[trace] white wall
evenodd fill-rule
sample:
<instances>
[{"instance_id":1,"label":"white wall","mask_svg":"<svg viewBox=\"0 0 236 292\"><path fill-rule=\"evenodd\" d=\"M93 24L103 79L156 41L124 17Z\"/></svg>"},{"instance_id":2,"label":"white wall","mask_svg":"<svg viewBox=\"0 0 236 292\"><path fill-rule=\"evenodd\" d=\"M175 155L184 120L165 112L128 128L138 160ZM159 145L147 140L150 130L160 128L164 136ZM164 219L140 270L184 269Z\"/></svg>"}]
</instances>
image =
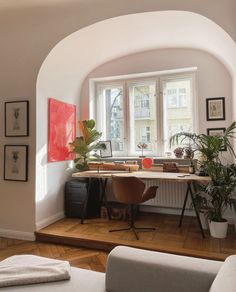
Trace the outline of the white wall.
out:
<instances>
[{"instance_id":1,"label":"white wall","mask_svg":"<svg viewBox=\"0 0 236 292\"><path fill-rule=\"evenodd\" d=\"M69 82L59 82L56 87L51 87L51 85L48 81L48 67L44 72L44 68L41 68L38 80L38 84L43 84L43 86L37 86L37 114L36 118L37 124L37 134L36 139L37 143L36 148L36 163L37 167L36 184L36 230L40 229L61 218L64 217L64 186L66 181L71 178L72 171L70 168L71 161L59 162L52 162L48 163L47 159L48 155L48 98L52 97L66 103L75 104L79 109L79 99L76 90L71 86ZM68 56L63 56L66 61Z\"/></svg>"},{"instance_id":2,"label":"white wall","mask_svg":"<svg viewBox=\"0 0 236 292\"><path fill-rule=\"evenodd\" d=\"M232 91L232 79L227 69L218 59L204 51L189 49L158 49L160 50L155 50L138 53L119 58L106 63L93 70L87 77L83 85L81 96L84 104L88 104L89 90L89 79L110 76L116 76L130 74L150 72L160 71L183 68L193 67L197 67L196 78L198 106L199 106L199 133L206 133L206 128L228 127L232 121L233 112L232 101L233 103ZM225 97L226 107L226 121L206 121L206 98L210 97ZM81 113L82 118L85 118L85 112Z\"/></svg>"}]
</instances>

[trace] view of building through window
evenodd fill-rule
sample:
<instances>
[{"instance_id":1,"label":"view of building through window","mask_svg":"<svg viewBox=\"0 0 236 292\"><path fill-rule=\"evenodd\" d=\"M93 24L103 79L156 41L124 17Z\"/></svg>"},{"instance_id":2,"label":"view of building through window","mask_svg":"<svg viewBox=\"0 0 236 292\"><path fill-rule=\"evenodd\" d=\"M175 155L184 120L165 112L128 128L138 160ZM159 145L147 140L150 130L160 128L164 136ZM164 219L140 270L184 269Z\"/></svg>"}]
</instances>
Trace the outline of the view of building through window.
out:
<instances>
[{"instance_id":1,"label":"view of building through window","mask_svg":"<svg viewBox=\"0 0 236 292\"><path fill-rule=\"evenodd\" d=\"M133 82L129 80L122 80L118 82L107 84L101 82L97 84L96 97L96 111L99 128L103 133L103 140L111 140L112 144L112 148L114 156L122 156L141 155L141 152L137 145L144 142L146 146L144 153L147 155L159 156L164 154L164 152L169 150L169 139L171 135L181 131L193 131L194 120L193 107L193 100L194 96L193 87L193 75L186 76L186 73L184 77L177 76L173 76L153 78L149 80L140 80Z\"/></svg>"},{"instance_id":2,"label":"view of building through window","mask_svg":"<svg viewBox=\"0 0 236 292\"><path fill-rule=\"evenodd\" d=\"M110 87L108 88L103 88L101 94L104 101L104 109L101 113L105 119L105 124L106 140L111 140L112 146L113 151L118 152L124 152L124 120L123 91L123 87Z\"/></svg>"},{"instance_id":3,"label":"view of building through window","mask_svg":"<svg viewBox=\"0 0 236 292\"><path fill-rule=\"evenodd\" d=\"M136 146L140 143L146 143L147 147L145 151L152 154L156 152L157 138L157 133L156 126L157 128L156 117L156 84L155 80L150 82L144 83L129 84L129 98L130 120L130 128L131 152L138 152L141 150Z\"/></svg>"},{"instance_id":4,"label":"view of building through window","mask_svg":"<svg viewBox=\"0 0 236 292\"><path fill-rule=\"evenodd\" d=\"M193 120L192 101L193 97L192 88L191 82L192 82L190 78L184 78L186 79L172 80L165 80L162 82L163 94L163 100L164 104L163 108L164 118L164 138L165 150L168 150L169 146L169 138L174 134L182 131L189 132L193 132Z\"/></svg>"}]
</instances>

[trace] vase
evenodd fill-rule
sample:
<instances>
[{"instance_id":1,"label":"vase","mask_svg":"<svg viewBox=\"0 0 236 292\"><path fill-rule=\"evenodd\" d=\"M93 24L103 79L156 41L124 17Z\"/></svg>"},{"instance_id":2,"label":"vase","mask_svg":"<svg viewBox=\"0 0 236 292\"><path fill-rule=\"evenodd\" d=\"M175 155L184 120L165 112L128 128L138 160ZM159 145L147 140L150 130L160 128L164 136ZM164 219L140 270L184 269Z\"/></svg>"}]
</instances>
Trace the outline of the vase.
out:
<instances>
[{"instance_id":1,"label":"vase","mask_svg":"<svg viewBox=\"0 0 236 292\"><path fill-rule=\"evenodd\" d=\"M221 222L209 221L209 227L211 236L215 238L226 238L228 226L228 221L226 220L223 222Z\"/></svg>"}]
</instances>

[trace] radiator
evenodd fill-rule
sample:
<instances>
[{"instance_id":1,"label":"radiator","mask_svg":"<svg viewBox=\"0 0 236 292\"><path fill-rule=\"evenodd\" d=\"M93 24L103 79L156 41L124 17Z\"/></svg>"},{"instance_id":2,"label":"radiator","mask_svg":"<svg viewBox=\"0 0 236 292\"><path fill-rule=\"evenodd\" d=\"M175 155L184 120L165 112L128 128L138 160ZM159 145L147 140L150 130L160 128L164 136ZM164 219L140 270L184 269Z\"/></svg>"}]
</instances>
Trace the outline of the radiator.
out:
<instances>
[{"instance_id":1,"label":"radiator","mask_svg":"<svg viewBox=\"0 0 236 292\"><path fill-rule=\"evenodd\" d=\"M155 198L143 203L143 205L154 206L169 208L182 208L186 191L186 184L183 183L167 182L156 180L146 180L145 182L147 189L149 186L153 186L155 185L160 187L157 190L157 194ZM113 195L111 183L112 182L108 181L107 188L107 192L108 200L115 200L114 193ZM187 203L186 208L189 208L191 200L189 196Z\"/></svg>"}]
</instances>

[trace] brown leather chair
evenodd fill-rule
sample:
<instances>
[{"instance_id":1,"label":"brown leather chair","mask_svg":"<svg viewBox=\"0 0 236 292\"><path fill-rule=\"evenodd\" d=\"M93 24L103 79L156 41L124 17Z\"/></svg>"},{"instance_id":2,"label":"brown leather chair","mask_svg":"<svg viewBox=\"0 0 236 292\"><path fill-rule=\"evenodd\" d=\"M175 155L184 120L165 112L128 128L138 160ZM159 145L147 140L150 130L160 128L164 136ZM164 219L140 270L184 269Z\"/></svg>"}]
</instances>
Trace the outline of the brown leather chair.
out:
<instances>
[{"instance_id":1,"label":"brown leather chair","mask_svg":"<svg viewBox=\"0 0 236 292\"><path fill-rule=\"evenodd\" d=\"M114 230L110 230L110 232L122 231L127 230L132 230L134 233L137 239L139 239L137 232L138 230L143 231L155 230L155 228L147 227L136 227L134 223L134 205L137 204L142 203L151 199L155 197L156 195L157 186L150 186L145 192L145 183L136 177L132 177L112 176L112 184L114 193L118 201L129 205L130 209L130 218L129 227L127 228L118 229Z\"/></svg>"}]
</instances>

